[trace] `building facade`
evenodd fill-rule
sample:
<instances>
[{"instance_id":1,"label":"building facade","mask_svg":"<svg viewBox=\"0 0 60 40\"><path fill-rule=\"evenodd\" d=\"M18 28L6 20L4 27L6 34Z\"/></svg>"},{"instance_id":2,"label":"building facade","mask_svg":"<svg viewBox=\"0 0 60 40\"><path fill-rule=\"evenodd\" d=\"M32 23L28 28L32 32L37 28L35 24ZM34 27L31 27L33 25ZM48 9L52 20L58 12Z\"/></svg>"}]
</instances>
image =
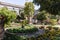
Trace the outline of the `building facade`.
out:
<instances>
[{"instance_id":1,"label":"building facade","mask_svg":"<svg viewBox=\"0 0 60 40\"><path fill-rule=\"evenodd\" d=\"M24 7L25 6L13 4L4 2L0 2L0 7L6 7L10 10L14 10L18 13L16 14L19 14L19 10L23 9Z\"/></svg>"}]
</instances>

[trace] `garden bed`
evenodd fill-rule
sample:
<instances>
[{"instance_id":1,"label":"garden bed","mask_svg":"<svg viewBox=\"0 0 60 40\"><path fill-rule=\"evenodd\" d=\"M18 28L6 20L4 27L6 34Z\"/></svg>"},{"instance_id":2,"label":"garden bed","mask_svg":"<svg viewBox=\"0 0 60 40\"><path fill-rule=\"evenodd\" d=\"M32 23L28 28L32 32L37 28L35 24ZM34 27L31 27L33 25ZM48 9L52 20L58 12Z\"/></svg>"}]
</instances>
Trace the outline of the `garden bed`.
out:
<instances>
[{"instance_id":1,"label":"garden bed","mask_svg":"<svg viewBox=\"0 0 60 40\"><path fill-rule=\"evenodd\" d=\"M60 36L60 29L58 27L54 27L51 26L47 27L49 29L41 28L36 31L32 33L26 33L28 34L22 33L16 33L18 34L11 32L5 33L6 35L5 39L8 40L53 40L57 39L55 40L59 39L60 40L59 38ZM33 26L33 28L34 28L34 27Z\"/></svg>"},{"instance_id":2,"label":"garden bed","mask_svg":"<svg viewBox=\"0 0 60 40\"><path fill-rule=\"evenodd\" d=\"M4 40L28 40L32 38L32 37L36 39L39 35L43 35L44 34L44 30L42 29L39 30L33 33L26 33L28 34L22 33L13 33L7 32L5 33L6 37L5 36Z\"/></svg>"},{"instance_id":3,"label":"garden bed","mask_svg":"<svg viewBox=\"0 0 60 40\"><path fill-rule=\"evenodd\" d=\"M39 30L37 29L39 28L37 28L33 26L29 25L30 26L26 26L22 28L23 27L18 28L8 29L5 31L12 33L27 33L25 34L29 33L33 33Z\"/></svg>"}]
</instances>

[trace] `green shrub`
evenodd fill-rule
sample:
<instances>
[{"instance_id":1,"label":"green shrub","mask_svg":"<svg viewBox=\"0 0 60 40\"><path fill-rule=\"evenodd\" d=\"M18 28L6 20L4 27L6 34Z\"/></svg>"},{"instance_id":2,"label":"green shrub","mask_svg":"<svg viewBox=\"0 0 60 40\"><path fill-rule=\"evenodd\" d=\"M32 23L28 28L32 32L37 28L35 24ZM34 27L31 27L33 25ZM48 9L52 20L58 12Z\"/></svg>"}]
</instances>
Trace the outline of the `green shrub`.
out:
<instances>
[{"instance_id":1,"label":"green shrub","mask_svg":"<svg viewBox=\"0 0 60 40\"><path fill-rule=\"evenodd\" d=\"M19 40L21 38L19 36L13 35L14 34L5 33L5 36L3 40Z\"/></svg>"},{"instance_id":2,"label":"green shrub","mask_svg":"<svg viewBox=\"0 0 60 40\"><path fill-rule=\"evenodd\" d=\"M47 19L47 18L44 12L43 11L41 12L37 15L37 20L41 20L42 21Z\"/></svg>"},{"instance_id":3,"label":"green shrub","mask_svg":"<svg viewBox=\"0 0 60 40\"><path fill-rule=\"evenodd\" d=\"M55 19L50 19L50 23L53 25L56 25L57 24L57 20Z\"/></svg>"},{"instance_id":4,"label":"green shrub","mask_svg":"<svg viewBox=\"0 0 60 40\"><path fill-rule=\"evenodd\" d=\"M7 29L8 32L13 33L32 33L38 31L38 28L34 27L24 27L26 28L22 28L12 29Z\"/></svg>"},{"instance_id":5,"label":"green shrub","mask_svg":"<svg viewBox=\"0 0 60 40\"><path fill-rule=\"evenodd\" d=\"M60 40L60 37L54 37L54 40Z\"/></svg>"},{"instance_id":6,"label":"green shrub","mask_svg":"<svg viewBox=\"0 0 60 40\"><path fill-rule=\"evenodd\" d=\"M32 36L32 37L26 37L26 36L16 36L16 35L14 35L14 34L12 35L12 34L6 34L7 35L6 40L9 40L10 39L10 40L13 40L14 39L14 40L60 40L60 29L58 28L58 31L57 28L50 26L48 27L50 30L47 29L43 29L44 30L44 34L40 34L36 37L36 35ZM36 32L35 30L38 30L36 28L33 27L33 28L27 28L22 30L22 28L20 28L18 29L19 32L23 32L27 34L29 30L29 33L33 32L34 30ZM10 32L11 32L11 29L10 29ZM14 29L15 31L14 31L15 32L16 30ZM50 29L51 27L52 29ZM13 37L12 39L11 37ZM12 29L13 30L13 29ZM55 30L54 30L55 29ZM21 30L21 31L20 30ZM13 32L13 31L12 31Z\"/></svg>"}]
</instances>

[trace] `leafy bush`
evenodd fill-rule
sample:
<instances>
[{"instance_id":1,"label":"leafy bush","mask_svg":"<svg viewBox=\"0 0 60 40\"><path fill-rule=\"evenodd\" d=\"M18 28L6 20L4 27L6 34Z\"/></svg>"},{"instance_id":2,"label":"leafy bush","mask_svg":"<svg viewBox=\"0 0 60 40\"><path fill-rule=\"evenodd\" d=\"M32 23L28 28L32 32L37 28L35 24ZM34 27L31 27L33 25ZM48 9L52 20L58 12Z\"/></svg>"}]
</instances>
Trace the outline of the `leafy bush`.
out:
<instances>
[{"instance_id":1,"label":"leafy bush","mask_svg":"<svg viewBox=\"0 0 60 40\"><path fill-rule=\"evenodd\" d=\"M55 19L50 19L50 21L52 25L56 25L57 24L57 20Z\"/></svg>"},{"instance_id":2,"label":"leafy bush","mask_svg":"<svg viewBox=\"0 0 60 40\"><path fill-rule=\"evenodd\" d=\"M23 28L11 29L7 29L8 32L13 33L32 33L38 31L38 28L34 27L27 27L27 26Z\"/></svg>"},{"instance_id":3,"label":"leafy bush","mask_svg":"<svg viewBox=\"0 0 60 40\"><path fill-rule=\"evenodd\" d=\"M7 10L9 9L5 7L2 7L0 10L0 16L4 18L4 24L9 24L12 20L16 19L16 12L11 10Z\"/></svg>"},{"instance_id":4,"label":"leafy bush","mask_svg":"<svg viewBox=\"0 0 60 40\"><path fill-rule=\"evenodd\" d=\"M60 37L54 37L54 40L60 40Z\"/></svg>"},{"instance_id":5,"label":"leafy bush","mask_svg":"<svg viewBox=\"0 0 60 40\"><path fill-rule=\"evenodd\" d=\"M49 28L53 28L49 30L47 29L43 29L45 33L44 34L40 34L36 37L37 36L33 36L29 38L25 36L17 36L13 34L14 35L10 34L6 34L6 38L4 39L9 40L14 40L12 39L17 40L60 40L60 31L59 27L57 31L56 29L58 28L54 29L56 28L54 27L49 26ZM25 32L23 30L25 30L24 28L22 31ZM30 30L26 31L27 32ZM29 29L28 27L27 29ZM18 29L20 30L22 29ZM35 28L34 29L35 31ZM15 29L14 28L14 30L15 30ZM32 30L31 29L31 31L32 31ZM13 32L13 31L12 30L12 32Z\"/></svg>"},{"instance_id":6,"label":"leafy bush","mask_svg":"<svg viewBox=\"0 0 60 40\"><path fill-rule=\"evenodd\" d=\"M40 13L37 15L37 19L42 21L46 19L46 17L45 13Z\"/></svg>"},{"instance_id":7,"label":"leafy bush","mask_svg":"<svg viewBox=\"0 0 60 40\"><path fill-rule=\"evenodd\" d=\"M19 36L7 33L5 33L5 36L3 40L23 40L28 39L24 36Z\"/></svg>"},{"instance_id":8,"label":"leafy bush","mask_svg":"<svg viewBox=\"0 0 60 40\"><path fill-rule=\"evenodd\" d=\"M51 15L50 19L56 19L58 18L54 15Z\"/></svg>"}]
</instances>

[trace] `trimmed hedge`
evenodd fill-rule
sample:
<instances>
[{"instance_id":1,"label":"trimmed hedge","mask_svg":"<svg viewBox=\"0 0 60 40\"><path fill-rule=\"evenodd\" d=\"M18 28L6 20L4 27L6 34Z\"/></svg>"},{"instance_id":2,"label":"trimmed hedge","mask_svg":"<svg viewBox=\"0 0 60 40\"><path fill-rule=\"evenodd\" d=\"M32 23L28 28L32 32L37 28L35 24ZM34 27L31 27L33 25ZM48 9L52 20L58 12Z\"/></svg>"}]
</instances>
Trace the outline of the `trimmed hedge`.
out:
<instances>
[{"instance_id":1,"label":"trimmed hedge","mask_svg":"<svg viewBox=\"0 0 60 40\"><path fill-rule=\"evenodd\" d=\"M37 28L33 28L29 29L20 28L18 29L7 29L7 32L14 33L32 33L38 31L38 29Z\"/></svg>"},{"instance_id":2,"label":"trimmed hedge","mask_svg":"<svg viewBox=\"0 0 60 40\"><path fill-rule=\"evenodd\" d=\"M14 29L16 28L12 29L7 29L6 31L10 33L33 33L39 30L37 29L39 28L37 28L33 26L29 25L30 26L25 26L24 28L20 28Z\"/></svg>"}]
</instances>

